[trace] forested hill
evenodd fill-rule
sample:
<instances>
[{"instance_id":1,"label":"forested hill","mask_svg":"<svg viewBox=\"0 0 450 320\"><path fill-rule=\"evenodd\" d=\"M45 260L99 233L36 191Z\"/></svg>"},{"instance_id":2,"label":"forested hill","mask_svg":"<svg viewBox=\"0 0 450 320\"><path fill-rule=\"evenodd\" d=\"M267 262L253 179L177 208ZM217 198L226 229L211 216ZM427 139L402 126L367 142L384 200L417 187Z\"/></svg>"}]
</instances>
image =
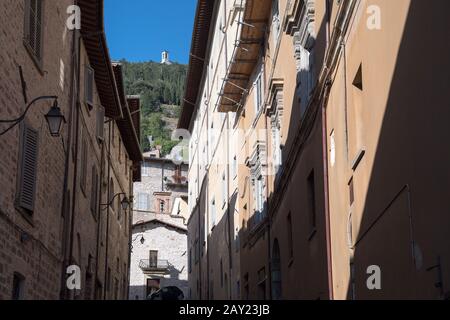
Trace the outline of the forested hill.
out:
<instances>
[{"instance_id":1,"label":"forested hill","mask_svg":"<svg viewBox=\"0 0 450 320\"><path fill-rule=\"evenodd\" d=\"M125 88L127 95L141 95L142 129L142 133L141 131L143 151L148 151L150 147L148 136L153 136L156 145L161 145L163 148L163 154L168 154L172 147L176 145L176 141L171 141L171 134L177 123L180 112L180 106L183 98L185 81L188 66L179 64L165 65L155 62L146 62L132 63L122 60Z\"/></svg>"}]
</instances>

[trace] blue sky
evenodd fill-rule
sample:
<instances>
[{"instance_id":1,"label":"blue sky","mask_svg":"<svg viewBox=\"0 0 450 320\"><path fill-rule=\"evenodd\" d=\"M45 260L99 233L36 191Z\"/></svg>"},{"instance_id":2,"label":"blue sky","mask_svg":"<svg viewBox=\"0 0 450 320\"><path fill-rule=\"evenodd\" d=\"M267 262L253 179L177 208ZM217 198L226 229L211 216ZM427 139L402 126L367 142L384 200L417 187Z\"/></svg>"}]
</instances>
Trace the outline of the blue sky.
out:
<instances>
[{"instance_id":1,"label":"blue sky","mask_svg":"<svg viewBox=\"0 0 450 320\"><path fill-rule=\"evenodd\" d=\"M172 61L186 64L189 60L189 53L194 19L197 0L125 0L105 0L105 26L109 49L112 61L124 58L129 61L160 61L162 50L168 50Z\"/></svg>"}]
</instances>

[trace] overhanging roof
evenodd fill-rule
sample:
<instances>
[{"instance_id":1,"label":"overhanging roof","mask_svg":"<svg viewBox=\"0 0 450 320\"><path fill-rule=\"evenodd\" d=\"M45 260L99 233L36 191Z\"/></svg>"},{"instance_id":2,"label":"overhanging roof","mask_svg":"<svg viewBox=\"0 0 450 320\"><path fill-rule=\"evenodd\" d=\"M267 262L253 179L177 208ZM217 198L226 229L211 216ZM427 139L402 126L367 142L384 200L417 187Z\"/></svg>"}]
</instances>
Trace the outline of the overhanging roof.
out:
<instances>
[{"instance_id":1,"label":"overhanging roof","mask_svg":"<svg viewBox=\"0 0 450 320\"><path fill-rule=\"evenodd\" d=\"M117 89L115 82L105 35L104 30L103 0L78 0L77 4L80 8L82 13L81 18L81 32L83 40L89 59L90 65L95 70L95 78L97 89L100 99L102 105L105 109L105 116L116 119L122 117L122 112Z\"/></svg>"},{"instance_id":2,"label":"overhanging roof","mask_svg":"<svg viewBox=\"0 0 450 320\"><path fill-rule=\"evenodd\" d=\"M218 109L219 112L236 112L242 101L249 87L251 76L258 62L265 40L266 28L271 8L272 0L246 0L244 11L241 18L241 29L240 36L235 45L232 55L231 61L227 69L227 73L220 94Z\"/></svg>"},{"instance_id":3,"label":"overhanging roof","mask_svg":"<svg viewBox=\"0 0 450 320\"><path fill-rule=\"evenodd\" d=\"M122 68L121 64L117 63L113 63L113 67L115 79L116 84L119 95L119 99L122 107L123 118L116 120L123 142L131 160L134 162L141 162L143 159L142 153L140 145L139 132L135 128L135 120L132 116L127 101L124 90ZM134 103L134 108L139 109L139 101Z\"/></svg>"},{"instance_id":4,"label":"overhanging roof","mask_svg":"<svg viewBox=\"0 0 450 320\"><path fill-rule=\"evenodd\" d=\"M182 110L178 124L178 128L188 129L192 117L199 92L199 87L201 83L205 64L206 53L208 46L208 41L212 17L216 0L198 0L194 25L190 55L189 67L186 80L184 99L182 105Z\"/></svg>"}]
</instances>

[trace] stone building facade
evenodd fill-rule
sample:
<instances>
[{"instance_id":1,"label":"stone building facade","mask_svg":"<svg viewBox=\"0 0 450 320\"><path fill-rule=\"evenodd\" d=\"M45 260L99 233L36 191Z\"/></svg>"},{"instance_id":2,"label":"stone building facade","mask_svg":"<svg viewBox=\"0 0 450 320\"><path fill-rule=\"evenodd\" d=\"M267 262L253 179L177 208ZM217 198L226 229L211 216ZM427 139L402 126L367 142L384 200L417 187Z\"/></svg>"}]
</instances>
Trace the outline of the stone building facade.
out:
<instances>
[{"instance_id":1,"label":"stone building facade","mask_svg":"<svg viewBox=\"0 0 450 320\"><path fill-rule=\"evenodd\" d=\"M151 151L144 154L144 161L142 165L142 181L134 184L134 200L131 262L129 300L143 300L151 293L163 287L170 286L177 286L184 292L185 298L190 297L187 282L188 257L187 250L187 228L188 210L187 197L188 189L187 176L188 164L177 165L172 160L165 158L160 158L157 153Z\"/></svg>"},{"instance_id":2,"label":"stone building facade","mask_svg":"<svg viewBox=\"0 0 450 320\"><path fill-rule=\"evenodd\" d=\"M449 298L447 234L449 220L442 190L448 190L448 154L445 144L448 128L436 114L447 115L448 92L441 85L447 83L449 63L440 63L449 52L449 45L434 40L428 49L424 44L425 32L432 30L437 39L444 37L449 25L444 15L450 4L438 0L433 6L409 0L388 1L344 0L230 0L198 1L197 9L186 92L179 127L190 130L190 142L188 248L194 264L189 274L189 285L194 299L374 299L412 298ZM371 272L379 271L383 281L382 290L369 290L366 284Z\"/></svg>"},{"instance_id":3,"label":"stone building facade","mask_svg":"<svg viewBox=\"0 0 450 320\"><path fill-rule=\"evenodd\" d=\"M52 101L38 102L30 107L23 120L11 130L0 136L0 179L9 187L0 196L0 299L100 299L127 298L131 217L129 209L120 212L120 203L125 197L131 200L133 181L139 179L139 164L142 158L138 137L139 117L131 116L132 107L128 105L122 85L120 66L113 66L108 55L101 16L104 1L54 1L27 0L23 1L4 1L1 5L2 20L9 21L1 37L2 46L0 53L2 59L0 87L0 99L7 108L0 108L0 120L17 118L25 109L27 103L40 96L57 96L61 111L66 120L59 137L51 137L43 116ZM81 10L81 30L71 30L66 23L69 17L66 10L75 3ZM67 286L68 270L80 279L81 288L73 290ZM1 121L0 133L10 125ZM113 197L122 191L124 195Z\"/></svg>"}]
</instances>

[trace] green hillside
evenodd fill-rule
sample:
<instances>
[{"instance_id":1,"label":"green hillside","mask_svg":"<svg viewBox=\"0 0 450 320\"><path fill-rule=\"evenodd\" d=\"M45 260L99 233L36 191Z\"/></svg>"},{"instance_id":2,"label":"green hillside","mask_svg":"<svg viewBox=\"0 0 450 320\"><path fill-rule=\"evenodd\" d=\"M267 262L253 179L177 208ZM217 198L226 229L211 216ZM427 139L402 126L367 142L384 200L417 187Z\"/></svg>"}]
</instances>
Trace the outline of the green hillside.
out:
<instances>
[{"instance_id":1,"label":"green hillside","mask_svg":"<svg viewBox=\"0 0 450 320\"><path fill-rule=\"evenodd\" d=\"M163 155L168 154L173 147L178 143L171 140L171 134L176 125L181 109L180 107L184 92L184 87L187 70L187 66L175 63L171 65L164 65L154 62L148 62L132 63L125 61L121 61L123 67L125 90L128 95L141 95L142 116L141 120L142 124L142 146L144 152L149 150L150 144L147 137L152 135L156 144L162 146Z\"/></svg>"}]
</instances>

